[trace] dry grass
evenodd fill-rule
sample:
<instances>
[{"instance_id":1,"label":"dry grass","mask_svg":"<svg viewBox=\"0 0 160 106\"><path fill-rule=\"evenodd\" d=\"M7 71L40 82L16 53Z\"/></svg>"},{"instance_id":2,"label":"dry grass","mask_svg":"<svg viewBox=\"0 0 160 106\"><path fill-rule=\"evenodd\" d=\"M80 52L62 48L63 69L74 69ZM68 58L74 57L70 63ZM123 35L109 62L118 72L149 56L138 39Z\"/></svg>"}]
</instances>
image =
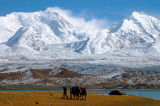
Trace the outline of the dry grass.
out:
<instances>
[{"instance_id":1,"label":"dry grass","mask_svg":"<svg viewBox=\"0 0 160 106\"><path fill-rule=\"evenodd\" d=\"M100 93L88 93L87 98L86 100L68 99L63 99L62 97L62 93L58 92L50 93L52 92L0 92L0 106L4 106L11 105L10 103L15 106L31 106L35 105L44 106L64 106L62 105L69 106L107 106L160 106L160 101L155 100L147 98L139 97L130 95L128 96L113 96Z\"/></svg>"}]
</instances>

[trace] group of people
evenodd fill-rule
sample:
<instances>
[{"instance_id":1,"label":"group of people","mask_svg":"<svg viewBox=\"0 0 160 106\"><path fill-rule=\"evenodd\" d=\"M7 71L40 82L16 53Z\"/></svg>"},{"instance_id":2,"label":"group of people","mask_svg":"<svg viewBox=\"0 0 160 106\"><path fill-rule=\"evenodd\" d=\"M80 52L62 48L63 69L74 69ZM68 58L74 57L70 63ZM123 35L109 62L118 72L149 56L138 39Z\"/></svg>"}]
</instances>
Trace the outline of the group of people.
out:
<instances>
[{"instance_id":1,"label":"group of people","mask_svg":"<svg viewBox=\"0 0 160 106\"><path fill-rule=\"evenodd\" d=\"M71 87L70 90L70 97L72 100L72 96L73 96L75 100L75 98L79 99L81 96L83 99L83 95L86 99L87 93L87 89L85 87L81 87L75 86L77 87ZM63 88L63 92L64 90L63 94L63 98L66 98L64 97L68 98L67 93L67 89L64 85Z\"/></svg>"}]
</instances>

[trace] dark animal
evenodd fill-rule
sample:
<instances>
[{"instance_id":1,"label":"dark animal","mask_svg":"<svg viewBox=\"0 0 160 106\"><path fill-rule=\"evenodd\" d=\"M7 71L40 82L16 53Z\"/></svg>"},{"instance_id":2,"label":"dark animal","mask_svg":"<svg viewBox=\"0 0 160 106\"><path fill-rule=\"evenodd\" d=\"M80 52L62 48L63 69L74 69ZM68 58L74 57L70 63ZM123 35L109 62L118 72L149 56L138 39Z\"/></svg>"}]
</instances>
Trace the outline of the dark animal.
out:
<instances>
[{"instance_id":1,"label":"dark animal","mask_svg":"<svg viewBox=\"0 0 160 106\"><path fill-rule=\"evenodd\" d=\"M76 87L71 87L70 90L70 96L72 100L72 94L75 100L76 92Z\"/></svg>"},{"instance_id":2,"label":"dark animal","mask_svg":"<svg viewBox=\"0 0 160 106\"><path fill-rule=\"evenodd\" d=\"M77 86L75 87L70 88L70 96L72 99L72 94L74 98L75 100L75 96L78 100L80 96L80 88Z\"/></svg>"},{"instance_id":3,"label":"dark animal","mask_svg":"<svg viewBox=\"0 0 160 106\"><path fill-rule=\"evenodd\" d=\"M75 87L75 94L77 99L79 99L80 95L80 89L77 85L77 87Z\"/></svg>"},{"instance_id":4,"label":"dark animal","mask_svg":"<svg viewBox=\"0 0 160 106\"><path fill-rule=\"evenodd\" d=\"M77 86L75 87L71 87L70 90L70 94L71 100L73 95L74 99L77 98L75 99L79 99L81 96L83 98L84 95L86 99L87 93L87 89L84 87L81 88Z\"/></svg>"},{"instance_id":5,"label":"dark animal","mask_svg":"<svg viewBox=\"0 0 160 106\"><path fill-rule=\"evenodd\" d=\"M70 97L72 100L72 93L73 95L72 86L70 89Z\"/></svg>"},{"instance_id":6,"label":"dark animal","mask_svg":"<svg viewBox=\"0 0 160 106\"><path fill-rule=\"evenodd\" d=\"M84 95L86 99L87 93L87 89L85 87L81 87L83 88L80 88L80 97L84 98L83 97Z\"/></svg>"}]
</instances>

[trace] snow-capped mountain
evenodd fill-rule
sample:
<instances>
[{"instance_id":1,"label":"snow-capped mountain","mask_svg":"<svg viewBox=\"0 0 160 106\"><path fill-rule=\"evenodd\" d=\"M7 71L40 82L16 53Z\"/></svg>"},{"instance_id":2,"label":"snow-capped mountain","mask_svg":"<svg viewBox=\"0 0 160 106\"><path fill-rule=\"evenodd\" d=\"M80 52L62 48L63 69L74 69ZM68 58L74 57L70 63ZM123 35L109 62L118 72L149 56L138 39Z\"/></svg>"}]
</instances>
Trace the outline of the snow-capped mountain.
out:
<instances>
[{"instance_id":1,"label":"snow-capped mountain","mask_svg":"<svg viewBox=\"0 0 160 106\"><path fill-rule=\"evenodd\" d=\"M135 53L137 51L145 53L149 53L152 52L151 49L148 48L154 48L154 51L160 52L159 51L155 43L159 39L160 33L160 21L157 19L151 16L149 16L143 13L133 12L129 17L121 21L116 23L109 28L104 30L97 34L98 38L104 38L99 40L96 39L94 42L100 46L97 48L96 49L97 45L92 48L94 49L101 54L111 50L117 50L124 51L124 49L127 49L127 52L133 51L134 49Z\"/></svg>"},{"instance_id":2,"label":"snow-capped mountain","mask_svg":"<svg viewBox=\"0 0 160 106\"><path fill-rule=\"evenodd\" d=\"M0 46L2 51L1 54L4 55L21 55L28 56L31 58L41 57L46 58L62 57L66 58L70 55L71 57L85 55L98 54L113 53L118 52L122 54L124 53L132 55L142 55L146 54L155 55L159 55L160 53L159 47L160 25L160 21L154 17L146 15L147 14L137 12L133 12L130 16L123 20L114 24L110 27L93 34L84 31L82 31L77 27L72 24L67 18L63 17L63 14L60 14L52 8L49 8L44 11L29 13L15 12L8 15L4 17L0 17L0 33L1 31L0 38ZM28 52L27 54L24 52Z\"/></svg>"},{"instance_id":3,"label":"snow-capped mountain","mask_svg":"<svg viewBox=\"0 0 160 106\"><path fill-rule=\"evenodd\" d=\"M19 37L21 34L21 38L27 38L33 35L33 34L38 37L41 38L41 37L49 44L58 43L62 43L71 42L76 40L82 36L82 34L76 33L77 31L77 29L75 28L62 17L57 13L53 11L49 11L47 8L47 10L43 12L25 13L14 13L10 14L5 17L1 17L1 19L2 23L5 18L8 22L7 22L4 24L1 23L1 27L6 27L3 29L1 29L3 33L2 33L1 37L4 37L5 33L10 32L10 36L8 38L4 39L2 38L3 41L0 42L4 42L9 40L12 36L17 36L18 33ZM22 36L26 31L30 32L30 36L28 33L26 36ZM23 27L27 28L25 29L27 30L22 30ZM8 25L4 25L6 24L10 24ZM17 37L13 37L15 38ZM25 39L27 40L29 39ZM9 41L8 43L10 43ZM11 24L11 27L10 25Z\"/></svg>"},{"instance_id":4,"label":"snow-capped mountain","mask_svg":"<svg viewBox=\"0 0 160 106\"><path fill-rule=\"evenodd\" d=\"M62 47L59 48L59 44L60 45L64 46L67 44L75 42L83 41L83 39L86 40L85 35L85 34L81 32L75 27L60 15L52 9L48 8L48 9L42 12L42 11L30 13L12 13L8 15L5 17L0 17L0 21L1 21L0 25L1 29L0 30L1 34L0 37L0 41L1 45L5 45L8 46L4 48L4 51L8 51L5 54L9 53L18 55L19 53L22 55L26 55L23 52L27 51L32 54L42 54L41 51L46 51L45 55L49 52L59 52L52 49L53 48L58 47L58 48L64 50L66 48L62 49ZM50 51L51 50L52 50L54 51Z\"/></svg>"},{"instance_id":5,"label":"snow-capped mountain","mask_svg":"<svg viewBox=\"0 0 160 106\"><path fill-rule=\"evenodd\" d=\"M42 87L46 86L55 87L60 87L65 84L72 86L78 85L89 86L92 88L110 88L114 87L131 88L138 88L141 86L144 88L159 88L160 76L159 72L160 62L160 41L160 21L157 19L144 13L134 12L129 16L123 20L114 24L108 28L101 30L86 26L90 23L75 19L52 8L49 8L44 11L41 11L30 13L15 12L0 18L0 84L2 88L9 87L15 84L15 88L20 85L23 87L28 87L27 85L33 84L33 86ZM80 27L74 23L79 21Z\"/></svg>"}]
</instances>

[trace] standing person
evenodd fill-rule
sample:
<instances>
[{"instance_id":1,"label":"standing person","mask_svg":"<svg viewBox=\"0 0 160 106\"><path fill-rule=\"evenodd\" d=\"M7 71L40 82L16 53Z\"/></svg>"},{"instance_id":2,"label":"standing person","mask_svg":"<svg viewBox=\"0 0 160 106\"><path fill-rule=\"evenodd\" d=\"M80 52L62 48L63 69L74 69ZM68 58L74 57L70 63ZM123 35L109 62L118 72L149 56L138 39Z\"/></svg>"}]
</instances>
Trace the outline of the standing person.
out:
<instances>
[{"instance_id":1,"label":"standing person","mask_svg":"<svg viewBox=\"0 0 160 106\"><path fill-rule=\"evenodd\" d=\"M67 93L67 89L64 85L63 87L64 93L63 94L63 98L65 98L65 95L68 99Z\"/></svg>"}]
</instances>

